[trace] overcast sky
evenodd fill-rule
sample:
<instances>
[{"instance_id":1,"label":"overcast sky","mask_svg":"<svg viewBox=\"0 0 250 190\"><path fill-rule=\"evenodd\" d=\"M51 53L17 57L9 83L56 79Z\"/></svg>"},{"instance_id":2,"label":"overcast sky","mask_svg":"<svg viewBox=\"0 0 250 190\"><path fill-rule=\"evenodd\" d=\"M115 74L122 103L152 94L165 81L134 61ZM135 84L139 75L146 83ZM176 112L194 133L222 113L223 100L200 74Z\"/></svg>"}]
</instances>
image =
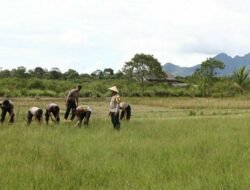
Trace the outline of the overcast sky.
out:
<instances>
[{"instance_id":1,"label":"overcast sky","mask_svg":"<svg viewBox=\"0 0 250 190\"><path fill-rule=\"evenodd\" d=\"M232 56L238 55L242 56L250 52L250 1L245 0L149 0L0 0L0 67L5 70L24 66L28 69L33 69L38 66L49 69L56 67L60 68L63 73L70 68L76 70L80 73L89 73L97 69L111 68L116 71L122 68L125 62L130 60L137 53L151 54L159 60L162 65L169 62L182 66L191 66L199 64L207 58L212 57L219 53L224 52Z\"/></svg>"}]
</instances>

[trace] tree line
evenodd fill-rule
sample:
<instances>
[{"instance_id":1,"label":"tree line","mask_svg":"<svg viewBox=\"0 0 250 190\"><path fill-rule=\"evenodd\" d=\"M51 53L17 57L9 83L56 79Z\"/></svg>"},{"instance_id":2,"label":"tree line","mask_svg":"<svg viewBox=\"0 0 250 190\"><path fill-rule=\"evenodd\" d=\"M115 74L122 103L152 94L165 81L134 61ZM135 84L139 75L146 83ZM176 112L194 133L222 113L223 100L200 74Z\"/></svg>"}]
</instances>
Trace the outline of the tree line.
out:
<instances>
[{"instance_id":1,"label":"tree line","mask_svg":"<svg viewBox=\"0 0 250 190\"><path fill-rule=\"evenodd\" d=\"M61 72L59 68L53 68L49 71L40 67L37 67L31 71L22 66L11 70L0 70L0 84L2 88L0 91L0 97L10 93L14 90L17 96L32 96L36 95L47 96L63 96L66 90L71 88L77 83L84 83L85 88L83 96L105 96L107 87L111 85L116 85L120 88L123 95L130 96L197 96L201 97L218 96L222 97L227 96L234 96L238 94L248 93L250 90L249 72L246 67L242 67L235 71L232 76L222 77L217 75L219 71L225 67L224 63L211 58L203 61L200 68L196 70L192 76L184 77L177 77L178 80L186 83L185 87L173 87L167 80L168 74L163 71L160 62L152 55L142 54L135 54L132 59L124 63L124 66L115 74L112 68L107 68L103 70L99 70L94 71L90 74L81 74L71 68L66 72Z\"/></svg>"},{"instance_id":2,"label":"tree line","mask_svg":"<svg viewBox=\"0 0 250 190\"><path fill-rule=\"evenodd\" d=\"M60 68L55 67L50 70L40 67L36 67L33 69L27 70L24 66L20 66L11 70L6 69L4 70L0 70L0 78L38 78L56 80L69 80L84 79L99 78L97 79L108 78L118 78L122 77L123 73L119 71L116 73L114 73L113 69L109 68L105 68L104 70L99 70L94 71L90 74L84 73L81 74L75 70L71 69L69 69L65 72L61 72Z\"/></svg>"}]
</instances>

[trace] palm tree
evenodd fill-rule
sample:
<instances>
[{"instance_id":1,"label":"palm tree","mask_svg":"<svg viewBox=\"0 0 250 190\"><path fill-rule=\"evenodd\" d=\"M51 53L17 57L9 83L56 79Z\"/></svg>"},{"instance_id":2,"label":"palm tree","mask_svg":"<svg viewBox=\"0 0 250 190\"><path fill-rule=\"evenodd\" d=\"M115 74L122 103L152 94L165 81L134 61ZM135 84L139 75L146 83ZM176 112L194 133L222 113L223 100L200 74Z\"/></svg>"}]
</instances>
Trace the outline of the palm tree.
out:
<instances>
[{"instance_id":1,"label":"palm tree","mask_svg":"<svg viewBox=\"0 0 250 190\"><path fill-rule=\"evenodd\" d=\"M242 67L241 66L238 70L234 71L233 78L236 84L236 86L240 87L242 90L244 86L249 75L249 71L247 69L246 71L246 66Z\"/></svg>"}]
</instances>

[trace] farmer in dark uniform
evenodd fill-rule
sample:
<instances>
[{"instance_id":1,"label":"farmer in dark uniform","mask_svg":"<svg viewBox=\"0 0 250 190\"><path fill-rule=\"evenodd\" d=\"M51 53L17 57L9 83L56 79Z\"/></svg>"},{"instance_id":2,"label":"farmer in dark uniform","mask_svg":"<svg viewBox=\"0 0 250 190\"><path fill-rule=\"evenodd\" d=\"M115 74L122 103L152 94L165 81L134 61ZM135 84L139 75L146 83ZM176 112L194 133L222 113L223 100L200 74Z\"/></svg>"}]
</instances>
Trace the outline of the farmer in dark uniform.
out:
<instances>
[{"instance_id":1,"label":"farmer in dark uniform","mask_svg":"<svg viewBox=\"0 0 250 190\"><path fill-rule=\"evenodd\" d=\"M59 112L60 114L60 109L58 105L54 103L49 103L51 104L48 104L46 108L45 115L46 124L50 123L49 122L49 118L51 118L51 120L57 123L59 123L60 119Z\"/></svg>"},{"instance_id":2,"label":"farmer in dark uniform","mask_svg":"<svg viewBox=\"0 0 250 190\"><path fill-rule=\"evenodd\" d=\"M67 105L66 111L64 117L64 118L66 121L68 117L71 110L72 110L72 112L71 119L69 120L73 120L75 116L76 108L78 104L78 99L79 93L81 89L81 85L78 85L76 89L74 89L70 90L66 98L66 107Z\"/></svg>"},{"instance_id":3,"label":"farmer in dark uniform","mask_svg":"<svg viewBox=\"0 0 250 190\"><path fill-rule=\"evenodd\" d=\"M92 111L92 110L89 106L85 105L81 105L76 108L76 112L77 120L78 120L75 126L76 127L81 127L82 122L84 119L84 124L87 125L88 125L89 121Z\"/></svg>"},{"instance_id":4,"label":"farmer in dark uniform","mask_svg":"<svg viewBox=\"0 0 250 190\"><path fill-rule=\"evenodd\" d=\"M28 110L27 119L27 124L30 124L32 120L33 116L34 116L36 120L37 120L40 125L42 121L43 110L41 108L37 107L32 107Z\"/></svg>"},{"instance_id":5,"label":"farmer in dark uniform","mask_svg":"<svg viewBox=\"0 0 250 190\"><path fill-rule=\"evenodd\" d=\"M110 87L109 90L111 90L112 95L110 103L109 116L110 114L112 125L113 123L113 128L119 130L120 128L119 113L119 109L120 97L118 93L119 93L119 92L116 86L112 86L114 87Z\"/></svg>"},{"instance_id":6,"label":"farmer in dark uniform","mask_svg":"<svg viewBox=\"0 0 250 190\"><path fill-rule=\"evenodd\" d=\"M13 103L9 100L5 99L7 100L5 100L1 102L0 103L1 108L2 110L0 122L3 123L5 119L6 113L8 112L10 117L9 122L9 123L13 123L14 121L14 107Z\"/></svg>"},{"instance_id":7,"label":"farmer in dark uniform","mask_svg":"<svg viewBox=\"0 0 250 190\"><path fill-rule=\"evenodd\" d=\"M120 120L127 119L125 120L130 120L131 114L131 106L129 104L125 102L121 102L119 106L121 110Z\"/></svg>"}]
</instances>

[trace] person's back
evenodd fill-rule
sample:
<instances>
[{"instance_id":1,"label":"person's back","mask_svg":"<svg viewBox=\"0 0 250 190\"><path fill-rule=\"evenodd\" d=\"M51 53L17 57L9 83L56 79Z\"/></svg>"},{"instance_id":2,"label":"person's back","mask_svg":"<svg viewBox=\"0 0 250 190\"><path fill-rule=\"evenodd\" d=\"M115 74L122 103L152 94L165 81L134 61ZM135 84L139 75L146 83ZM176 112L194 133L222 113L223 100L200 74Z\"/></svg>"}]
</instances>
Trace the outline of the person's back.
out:
<instances>
[{"instance_id":1,"label":"person's back","mask_svg":"<svg viewBox=\"0 0 250 190\"><path fill-rule=\"evenodd\" d=\"M40 108L38 107L31 107L29 110L29 111L33 116L36 115L36 114Z\"/></svg>"},{"instance_id":2,"label":"person's back","mask_svg":"<svg viewBox=\"0 0 250 190\"><path fill-rule=\"evenodd\" d=\"M79 90L77 89L74 89L70 90L67 96L67 101L71 100L69 101L75 101L78 96L79 96Z\"/></svg>"},{"instance_id":3,"label":"person's back","mask_svg":"<svg viewBox=\"0 0 250 190\"><path fill-rule=\"evenodd\" d=\"M72 110L71 120L73 120L75 116L76 107L78 106L78 99L79 93L81 89L81 85L77 85L79 86L75 89L70 90L66 98L66 111L64 117L64 118L66 121L68 117L71 110Z\"/></svg>"},{"instance_id":4,"label":"person's back","mask_svg":"<svg viewBox=\"0 0 250 190\"><path fill-rule=\"evenodd\" d=\"M128 103L124 102L120 102L119 106L121 110L122 109L126 109L128 105Z\"/></svg>"}]
</instances>

